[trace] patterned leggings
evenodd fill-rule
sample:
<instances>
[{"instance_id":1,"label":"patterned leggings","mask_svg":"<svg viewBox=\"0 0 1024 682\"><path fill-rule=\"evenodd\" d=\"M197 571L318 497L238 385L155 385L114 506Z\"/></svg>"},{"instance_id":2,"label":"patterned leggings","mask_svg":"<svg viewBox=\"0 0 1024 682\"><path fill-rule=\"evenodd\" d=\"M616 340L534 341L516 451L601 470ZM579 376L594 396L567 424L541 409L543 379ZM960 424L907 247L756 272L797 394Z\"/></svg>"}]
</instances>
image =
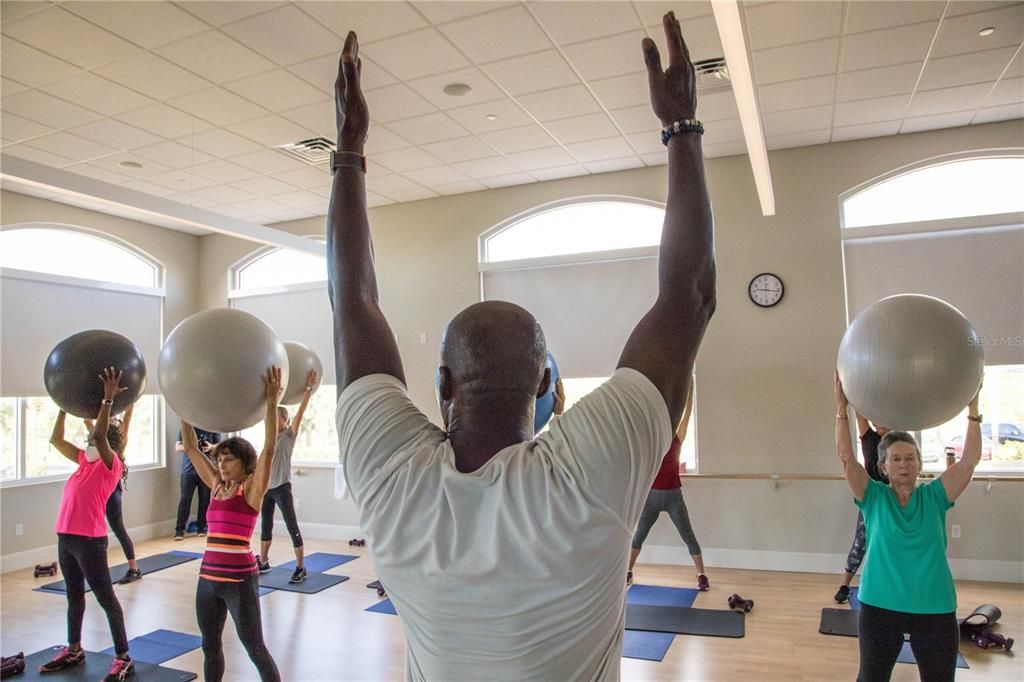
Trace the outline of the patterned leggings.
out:
<instances>
[{"instance_id":1,"label":"patterned leggings","mask_svg":"<svg viewBox=\"0 0 1024 682\"><path fill-rule=\"evenodd\" d=\"M848 555L845 571L851 574L856 574L864 558L866 550L866 538L864 521L862 513L858 512L857 523L854 540Z\"/></svg>"}]
</instances>

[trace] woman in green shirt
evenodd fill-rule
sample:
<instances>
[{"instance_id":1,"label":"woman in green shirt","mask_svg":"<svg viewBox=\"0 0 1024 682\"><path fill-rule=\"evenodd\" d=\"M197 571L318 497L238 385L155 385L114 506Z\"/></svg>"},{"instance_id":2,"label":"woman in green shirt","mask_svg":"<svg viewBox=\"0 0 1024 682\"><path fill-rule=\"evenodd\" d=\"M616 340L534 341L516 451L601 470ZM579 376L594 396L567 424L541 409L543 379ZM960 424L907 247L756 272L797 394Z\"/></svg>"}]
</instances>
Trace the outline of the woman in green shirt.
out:
<instances>
[{"instance_id":1,"label":"woman in green shirt","mask_svg":"<svg viewBox=\"0 0 1024 682\"><path fill-rule=\"evenodd\" d=\"M954 679L959 637L956 615L956 591L946 556L945 515L968 484L981 455L981 436L977 394L968 405L968 423L962 458L936 479L919 487L915 484L922 467L920 451L912 434L890 430L878 444L879 468L889 479L889 485L871 479L854 454L848 423L848 403L837 373L834 381L837 406L835 435L837 452L857 505L864 515L868 549L859 592L861 606L859 620L860 664L858 682L888 682L907 632L918 665L922 682L948 682Z\"/></svg>"}]
</instances>

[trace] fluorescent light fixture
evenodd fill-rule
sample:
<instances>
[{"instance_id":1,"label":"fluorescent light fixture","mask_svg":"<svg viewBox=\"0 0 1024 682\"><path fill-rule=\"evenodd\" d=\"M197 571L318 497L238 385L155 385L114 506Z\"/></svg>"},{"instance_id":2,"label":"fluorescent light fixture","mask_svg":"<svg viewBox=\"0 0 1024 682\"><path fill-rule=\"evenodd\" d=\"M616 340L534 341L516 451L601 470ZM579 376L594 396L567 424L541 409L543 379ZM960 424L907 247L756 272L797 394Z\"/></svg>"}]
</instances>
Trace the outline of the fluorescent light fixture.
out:
<instances>
[{"instance_id":1,"label":"fluorescent light fixture","mask_svg":"<svg viewBox=\"0 0 1024 682\"><path fill-rule=\"evenodd\" d=\"M775 214L775 203L764 135L756 92L752 75L750 59L737 0L714 0L711 4L732 83L732 87L740 117L741 124L763 215L770 216Z\"/></svg>"}]
</instances>

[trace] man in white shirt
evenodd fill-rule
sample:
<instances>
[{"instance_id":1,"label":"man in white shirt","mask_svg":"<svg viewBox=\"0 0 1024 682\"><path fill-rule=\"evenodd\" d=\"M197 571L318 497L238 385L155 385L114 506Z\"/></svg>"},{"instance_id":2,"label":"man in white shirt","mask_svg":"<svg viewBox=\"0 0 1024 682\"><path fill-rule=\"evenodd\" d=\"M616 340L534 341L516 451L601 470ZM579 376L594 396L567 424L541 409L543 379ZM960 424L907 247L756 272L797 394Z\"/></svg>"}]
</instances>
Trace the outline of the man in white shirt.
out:
<instances>
[{"instance_id":1,"label":"man in white shirt","mask_svg":"<svg viewBox=\"0 0 1024 682\"><path fill-rule=\"evenodd\" d=\"M653 109L666 128L670 182L660 256L659 297L629 338L612 379L552 422L549 431L534 439L533 406L550 382L543 331L528 311L507 302L483 302L463 310L448 324L442 344L438 386L445 429L434 426L408 399L396 341L379 307L366 208L363 151L370 118L359 84L361 66L355 33L348 33L336 85L339 139L328 227L329 291L334 312L339 396L337 419L342 464L380 575L402 620L407 640L407 676L411 679L451 680L464 679L618 680L624 623L624 577L632 533L647 493L683 408L696 352L716 302L712 220L704 178L693 69L675 17L670 13L664 20L670 66L664 72L653 40L642 41Z\"/></svg>"}]
</instances>

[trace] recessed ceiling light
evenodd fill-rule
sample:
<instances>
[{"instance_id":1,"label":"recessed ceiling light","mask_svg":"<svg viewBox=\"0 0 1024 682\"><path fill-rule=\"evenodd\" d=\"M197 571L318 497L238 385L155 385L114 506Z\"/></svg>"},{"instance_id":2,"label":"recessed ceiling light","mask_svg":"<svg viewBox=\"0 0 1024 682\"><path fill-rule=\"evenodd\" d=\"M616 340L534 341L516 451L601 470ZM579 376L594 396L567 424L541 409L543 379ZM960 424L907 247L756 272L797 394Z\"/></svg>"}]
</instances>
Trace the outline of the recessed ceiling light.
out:
<instances>
[{"instance_id":1,"label":"recessed ceiling light","mask_svg":"<svg viewBox=\"0 0 1024 682\"><path fill-rule=\"evenodd\" d=\"M995 31L995 27L987 27L980 30L978 34L979 36L986 37L992 35Z\"/></svg>"},{"instance_id":2,"label":"recessed ceiling light","mask_svg":"<svg viewBox=\"0 0 1024 682\"><path fill-rule=\"evenodd\" d=\"M139 170L143 168L143 165L139 162L127 160L124 160L117 163L120 168L131 170Z\"/></svg>"},{"instance_id":3,"label":"recessed ceiling light","mask_svg":"<svg viewBox=\"0 0 1024 682\"><path fill-rule=\"evenodd\" d=\"M467 95L472 90L471 86L464 83L450 83L443 88L443 92L449 96L460 97Z\"/></svg>"},{"instance_id":4,"label":"recessed ceiling light","mask_svg":"<svg viewBox=\"0 0 1024 682\"><path fill-rule=\"evenodd\" d=\"M493 114L487 114L486 116L485 114L485 119L489 121L495 121L497 118L497 116Z\"/></svg>"}]
</instances>

